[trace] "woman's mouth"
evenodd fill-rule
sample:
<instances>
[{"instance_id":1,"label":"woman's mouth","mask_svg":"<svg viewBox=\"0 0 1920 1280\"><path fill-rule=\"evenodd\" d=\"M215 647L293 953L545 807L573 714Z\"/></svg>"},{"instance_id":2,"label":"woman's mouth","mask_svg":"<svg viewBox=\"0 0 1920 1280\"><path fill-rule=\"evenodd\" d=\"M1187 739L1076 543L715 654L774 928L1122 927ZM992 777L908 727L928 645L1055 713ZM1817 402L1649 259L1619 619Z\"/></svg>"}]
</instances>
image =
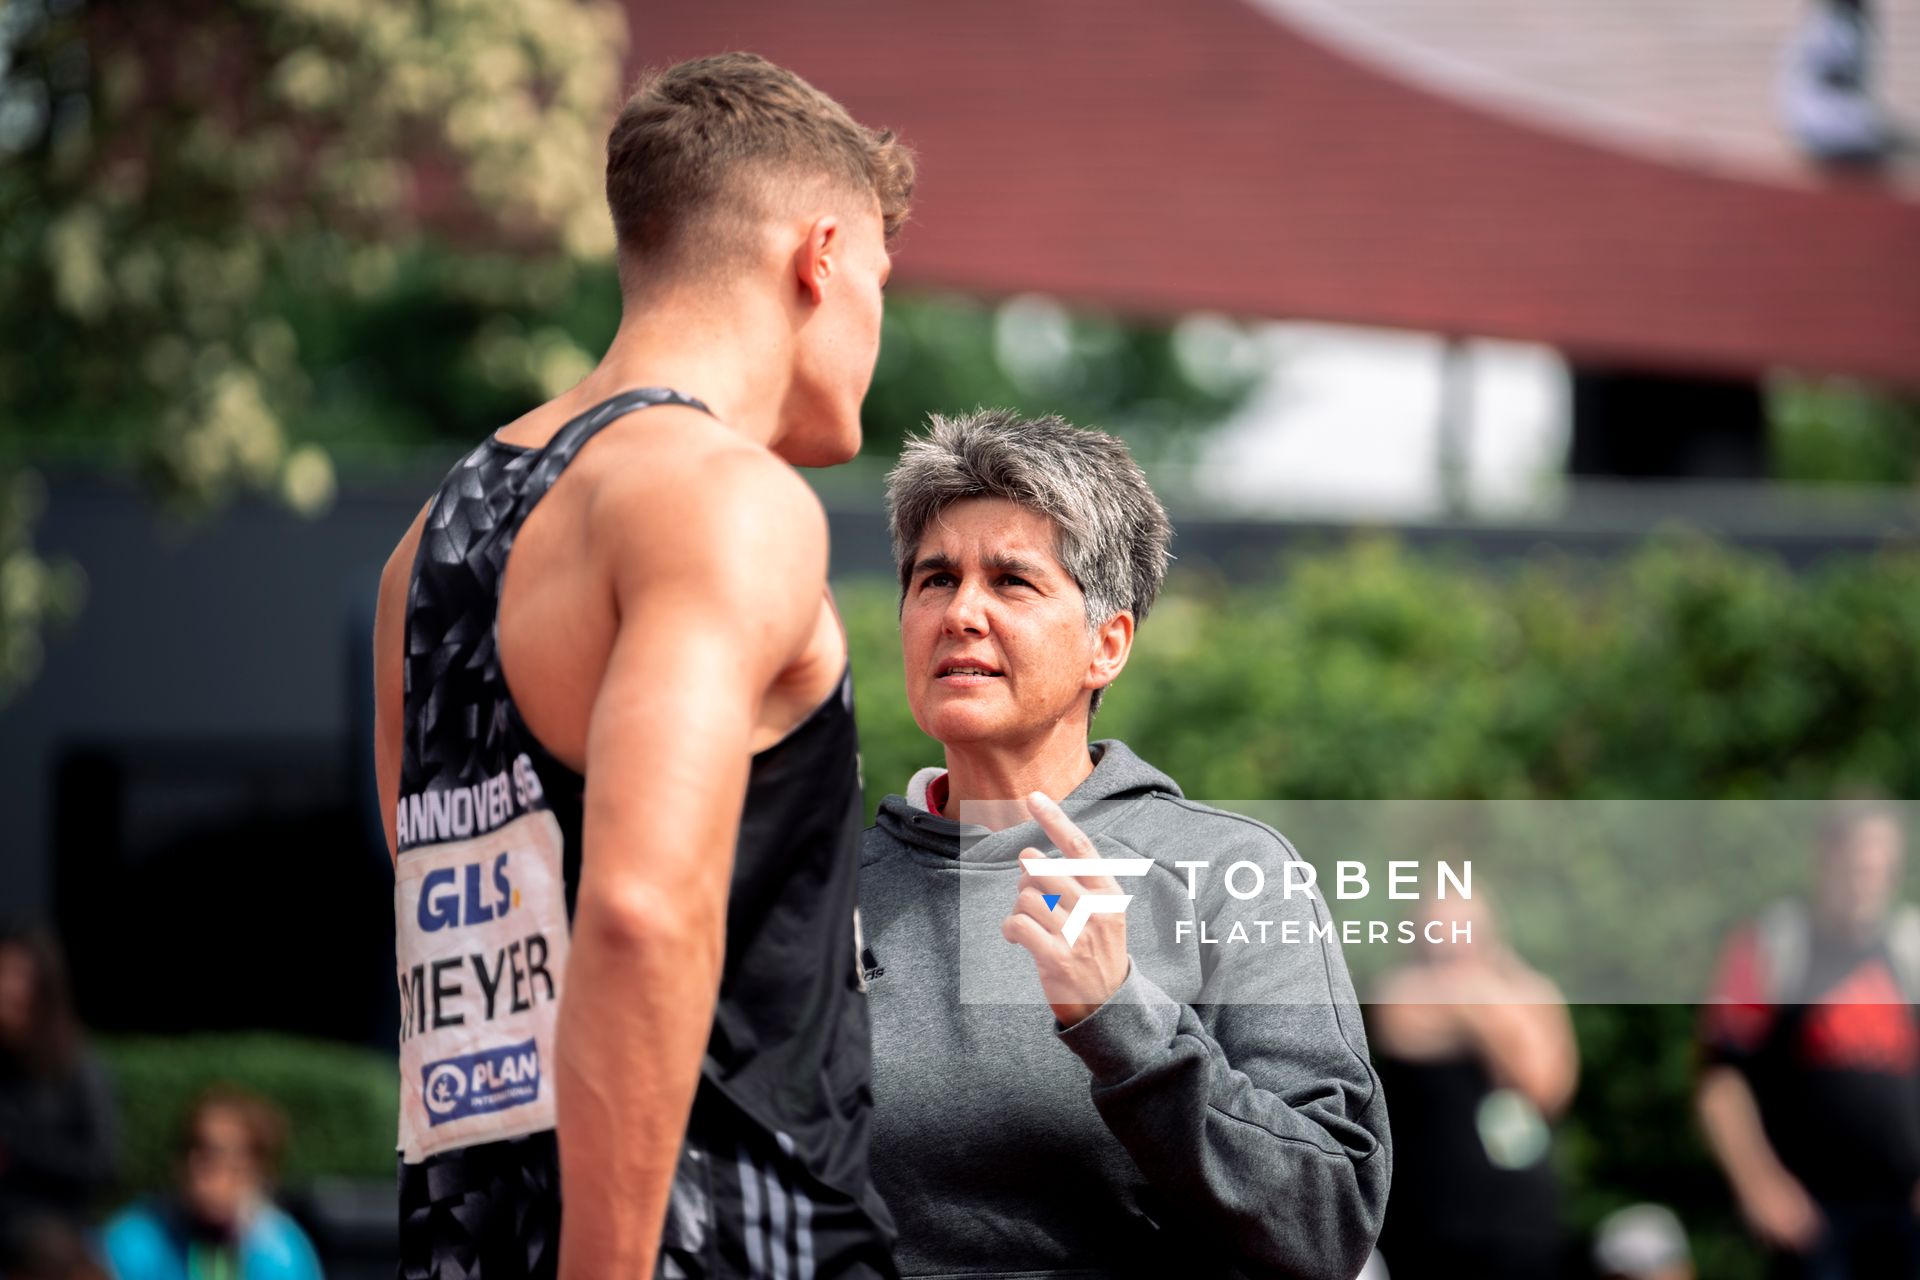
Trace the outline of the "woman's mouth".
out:
<instances>
[{"instance_id":1,"label":"woman's mouth","mask_svg":"<svg viewBox=\"0 0 1920 1280\"><path fill-rule=\"evenodd\" d=\"M991 680L1003 678L1002 673L990 665L983 663L950 660L941 664L936 673L936 680L952 687L977 687Z\"/></svg>"}]
</instances>

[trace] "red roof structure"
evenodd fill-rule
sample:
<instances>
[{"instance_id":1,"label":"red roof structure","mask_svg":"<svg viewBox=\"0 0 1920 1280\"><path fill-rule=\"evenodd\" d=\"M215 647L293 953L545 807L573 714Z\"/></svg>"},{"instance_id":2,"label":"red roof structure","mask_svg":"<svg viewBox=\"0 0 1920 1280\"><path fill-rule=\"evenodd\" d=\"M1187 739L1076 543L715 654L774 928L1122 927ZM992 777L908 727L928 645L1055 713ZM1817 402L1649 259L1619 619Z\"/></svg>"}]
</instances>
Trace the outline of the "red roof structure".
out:
<instances>
[{"instance_id":1,"label":"red roof structure","mask_svg":"<svg viewBox=\"0 0 1920 1280\"><path fill-rule=\"evenodd\" d=\"M1691 5L1545 6L1556 13L1631 10L1641 48L1672 36L1718 68L1689 87L1650 77L1631 40L1600 41L1514 0L981 0L958 4L842 0L800 8L774 0L707 0L690 6L632 0L633 67L747 47L800 71L868 121L899 129L921 154L921 192L895 268L901 281L995 295L1034 291L1151 315L1207 309L1248 316L1342 321L1545 342L1584 360L1742 376L1780 365L1920 386L1920 184L1907 177L1837 177L1801 165L1773 138L1769 93L1779 37L1800 10L1785 0L1695 0ZM1717 83L1738 86L1742 104L1690 126L1687 101ZM1767 21L1741 18L1750 40L1701 39L1701 14L1751 15L1759 5ZM1440 48L1448 8L1464 37Z\"/></svg>"}]
</instances>

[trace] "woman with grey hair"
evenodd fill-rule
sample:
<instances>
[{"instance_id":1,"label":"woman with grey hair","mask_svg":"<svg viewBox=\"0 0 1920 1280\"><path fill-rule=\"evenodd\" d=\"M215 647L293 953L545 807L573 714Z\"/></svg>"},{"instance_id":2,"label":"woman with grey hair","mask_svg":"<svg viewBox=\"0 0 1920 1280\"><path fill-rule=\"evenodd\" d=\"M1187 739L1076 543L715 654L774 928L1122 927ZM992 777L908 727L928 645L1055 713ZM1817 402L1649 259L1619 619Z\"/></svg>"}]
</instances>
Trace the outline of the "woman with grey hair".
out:
<instances>
[{"instance_id":1,"label":"woman with grey hair","mask_svg":"<svg viewBox=\"0 0 1920 1280\"><path fill-rule=\"evenodd\" d=\"M1165 576L1171 527L1143 475L1119 440L1057 420L986 411L933 422L904 452L888 483L908 699L918 725L944 747L945 767L920 770L866 833L861 884L874 1055L873 1173L900 1225L898 1260L904 1276L1275 1276L1351 1280L1366 1261L1383 1213L1390 1172L1386 1113L1346 969L1316 896L1274 893L1297 855L1272 828L1186 799L1175 782L1114 739L1088 744L1090 717L1121 670ZM1244 894L1215 870L1251 861L1270 891ZM1050 842L1068 861L1026 863Z\"/></svg>"}]
</instances>

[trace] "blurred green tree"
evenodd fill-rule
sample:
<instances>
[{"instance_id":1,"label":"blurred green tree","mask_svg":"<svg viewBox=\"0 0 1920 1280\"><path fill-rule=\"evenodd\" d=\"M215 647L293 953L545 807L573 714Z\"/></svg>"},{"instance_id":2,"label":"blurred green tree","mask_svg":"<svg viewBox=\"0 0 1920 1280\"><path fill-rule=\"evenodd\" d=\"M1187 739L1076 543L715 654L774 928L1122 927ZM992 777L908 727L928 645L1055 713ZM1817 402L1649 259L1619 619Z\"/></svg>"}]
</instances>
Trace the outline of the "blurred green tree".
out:
<instances>
[{"instance_id":1,"label":"blurred green tree","mask_svg":"<svg viewBox=\"0 0 1920 1280\"><path fill-rule=\"evenodd\" d=\"M85 579L78 566L65 559L46 559L36 553L30 535L43 500L43 486L33 472L0 473L0 704L21 683L31 678L40 665L43 627L69 619L84 599Z\"/></svg>"},{"instance_id":2,"label":"blurred green tree","mask_svg":"<svg viewBox=\"0 0 1920 1280\"><path fill-rule=\"evenodd\" d=\"M604 262L612 243L597 180L606 113L617 91L627 20L616 0L432 0L397 6L370 0L272 0L156 6L93 0L16 0L0 11L0 391L0 465L72 451L137 467L170 502L202 508L238 489L269 490L308 513L328 505L336 482L328 452L300 427L303 412L327 397L290 315L371 305L391 292L412 244L429 230L513 248L512 266L481 260L435 278L447 306L485 307L512 297L556 298L582 266ZM0 593L0 687L23 678L33 628L59 605L56 576L21 568L13 575L47 589ZM549 342L538 351L539 372L553 379L585 366L582 351ZM9 564L34 565L22 506L8 511ZM386 333L396 365L418 357L407 334Z\"/></svg>"},{"instance_id":3,"label":"blurred green tree","mask_svg":"<svg viewBox=\"0 0 1920 1280\"><path fill-rule=\"evenodd\" d=\"M921 425L929 412L961 412L984 406L1015 408L1029 414L1051 413L1123 436L1138 455L1151 460L1180 460L1204 434L1240 405L1272 359L1268 347L1248 328L1219 316L1195 315L1173 323L1130 320L1091 309L1072 309L1050 298L1028 295L993 304L951 294L891 299L887 308L880 359L863 410L864 454L891 461L906 433ZM910 261L912 228L901 251Z\"/></svg>"},{"instance_id":4,"label":"blurred green tree","mask_svg":"<svg viewBox=\"0 0 1920 1280\"><path fill-rule=\"evenodd\" d=\"M275 487L298 508L324 506L333 480L323 450L294 440L288 427L316 390L288 313L296 297L310 307L364 304L390 295L409 245L427 230L514 247L514 266L441 272L437 289L478 306L518 293L551 297L564 290L578 264L604 262L612 244L597 181L606 113L617 91L626 16L613 0L441 0L398 6L359 0L259 0L167 6L27 0L11 7L0 143L11 154L0 187L5 262L15 282L0 305L0 382L10 434L116 444L174 497L204 503L238 487Z\"/></svg>"}]
</instances>

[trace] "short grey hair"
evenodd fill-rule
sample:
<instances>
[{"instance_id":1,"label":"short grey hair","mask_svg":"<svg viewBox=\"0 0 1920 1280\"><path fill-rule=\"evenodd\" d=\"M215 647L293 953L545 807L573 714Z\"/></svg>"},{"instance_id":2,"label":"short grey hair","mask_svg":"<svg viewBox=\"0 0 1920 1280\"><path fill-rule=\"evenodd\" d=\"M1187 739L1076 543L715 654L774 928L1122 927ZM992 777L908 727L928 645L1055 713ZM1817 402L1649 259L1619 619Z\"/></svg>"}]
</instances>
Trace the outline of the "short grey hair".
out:
<instances>
[{"instance_id":1,"label":"short grey hair","mask_svg":"<svg viewBox=\"0 0 1920 1280\"><path fill-rule=\"evenodd\" d=\"M1124 610L1138 624L1145 619L1165 579L1172 530L1167 514L1123 441L1100 431L1076 427L1057 416L1026 418L1006 409L982 409L958 417L931 415L925 432L909 438L887 480L887 504L902 601L910 585L914 561L928 526L952 503L973 498L1000 498L1048 518L1055 529L1055 557L1083 592L1089 629L1096 628ZM1101 691L1095 690L1091 708L1097 711Z\"/></svg>"}]
</instances>

